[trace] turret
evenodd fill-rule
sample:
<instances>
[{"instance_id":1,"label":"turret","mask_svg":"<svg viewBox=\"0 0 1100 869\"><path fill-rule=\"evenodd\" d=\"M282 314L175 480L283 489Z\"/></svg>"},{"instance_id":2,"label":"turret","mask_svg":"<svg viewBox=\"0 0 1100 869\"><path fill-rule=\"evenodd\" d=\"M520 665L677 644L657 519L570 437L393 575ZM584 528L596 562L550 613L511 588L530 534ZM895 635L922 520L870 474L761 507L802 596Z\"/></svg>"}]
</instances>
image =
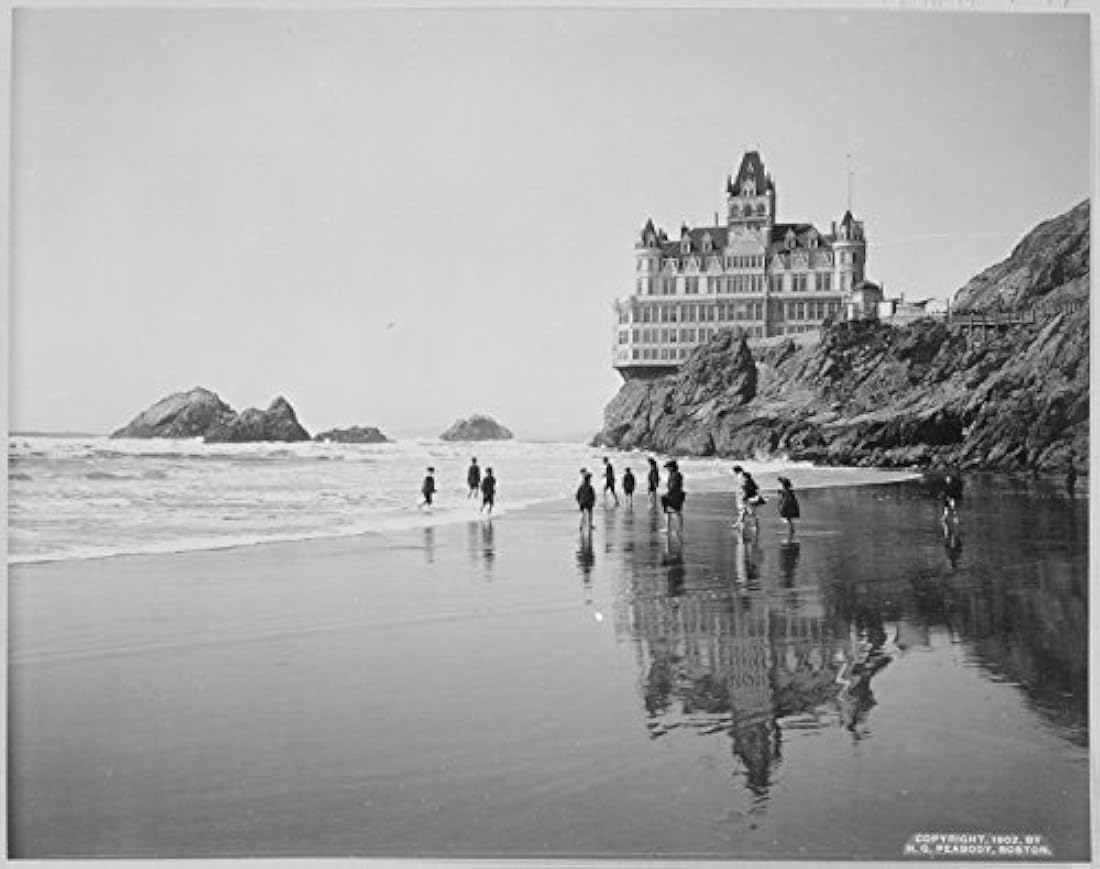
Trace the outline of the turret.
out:
<instances>
[{"instance_id":1,"label":"turret","mask_svg":"<svg viewBox=\"0 0 1100 869\"><path fill-rule=\"evenodd\" d=\"M837 287L842 291L848 293L864 279L866 256L866 243L862 221L856 220L850 211L846 211L838 225L835 221L832 225L834 239L833 244L835 259L834 265L837 276Z\"/></svg>"},{"instance_id":2,"label":"turret","mask_svg":"<svg viewBox=\"0 0 1100 869\"><path fill-rule=\"evenodd\" d=\"M640 234L640 238L635 245L636 271L636 286L638 295L650 295L653 291L653 283L660 268L661 246L664 236L664 232L658 232L651 219L648 219Z\"/></svg>"},{"instance_id":3,"label":"turret","mask_svg":"<svg viewBox=\"0 0 1100 869\"><path fill-rule=\"evenodd\" d=\"M758 151L747 151L744 156L736 176L727 179L727 205L728 225L731 230L747 228L762 233L766 240L775 219L775 187L770 174L766 172Z\"/></svg>"}]
</instances>

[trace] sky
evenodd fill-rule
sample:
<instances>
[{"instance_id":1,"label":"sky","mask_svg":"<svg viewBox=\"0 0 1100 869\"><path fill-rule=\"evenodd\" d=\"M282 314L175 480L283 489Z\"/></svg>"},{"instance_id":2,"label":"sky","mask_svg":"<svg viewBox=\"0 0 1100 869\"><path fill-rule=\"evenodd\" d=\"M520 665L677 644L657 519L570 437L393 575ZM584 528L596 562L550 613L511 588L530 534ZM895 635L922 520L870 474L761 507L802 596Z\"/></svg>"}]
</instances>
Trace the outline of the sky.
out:
<instances>
[{"instance_id":1,"label":"sky","mask_svg":"<svg viewBox=\"0 0 1100 869\"><path fill-rule=\"evenodd\" d=\"M457 418L486 412L527 439L592 436L622 380L611 366L612 304L632 290L635 240L648 217L675 236L681 224L712 225L745 148L758 149L776 182L778 220L812 222L825 231L847 208L850 155L852 205L868 236L867 275L894 297L947 299L973 275L1005 257L1028 230L1090 195L1090 42L1085 16L728 8L390 9L347 6L336 8L17 8L12 28L10 428L109 433L165 395L203 385L239 411L286 396L309 431L372 424L392 436L439 434Z\"/></svg>"}]
</instances>

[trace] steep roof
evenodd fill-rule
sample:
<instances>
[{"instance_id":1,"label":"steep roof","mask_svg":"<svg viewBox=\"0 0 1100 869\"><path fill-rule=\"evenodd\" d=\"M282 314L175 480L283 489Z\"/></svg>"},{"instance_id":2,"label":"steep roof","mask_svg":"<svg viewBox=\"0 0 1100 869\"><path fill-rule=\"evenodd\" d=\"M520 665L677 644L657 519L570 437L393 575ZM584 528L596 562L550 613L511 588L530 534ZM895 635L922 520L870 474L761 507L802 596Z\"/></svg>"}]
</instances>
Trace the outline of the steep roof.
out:
<instances>
[{"instance_id":1,"label":"steep roof","mask_svg":"<svg viewBox=\"0 0 1100 869\"><path fill-rule=\"evenodd\" d=\"M682 227L681 239L667 240L662 245L662 256L680 258L684 256L680 250L685 237L690 240L691 250L690 255L710 255L703 252L703 239L708 232L711 236L712 248L711 253L720 255L727 242L728 230L726 226L708 226L694 228Z\"/></svg>"},{"instance_id":2,"label":"steep roof","mask_svg":"<svg viewBox=\"0 0 1100 869\"><path fill-rule=\"evenodd\" d=\"M786 242L788 232L793 231L795 239L795 249L809 249L809 240L812 234L816 234L818 241L817 245L818 249L828 249L832 247L833 238L828 234L820 232L812 223L776 223L773 228L771 239L768 249L769 254L776 252L782 252L788 249Z\"/></svg>"},{"instance_id":3,"label":"steep roof","mask_svg":"<svg viewBox=\"0 0 1100 869\"><path fill-rule=\"evenodd\" d=\"M727 183L727 192L733 195L740 195L744 183L751 178L754 182L756 194L762 194L773 187L772 179L766 172L761 158L758 152L754 150L745 152L738 173Z\"/></svg>"}]
</instances>

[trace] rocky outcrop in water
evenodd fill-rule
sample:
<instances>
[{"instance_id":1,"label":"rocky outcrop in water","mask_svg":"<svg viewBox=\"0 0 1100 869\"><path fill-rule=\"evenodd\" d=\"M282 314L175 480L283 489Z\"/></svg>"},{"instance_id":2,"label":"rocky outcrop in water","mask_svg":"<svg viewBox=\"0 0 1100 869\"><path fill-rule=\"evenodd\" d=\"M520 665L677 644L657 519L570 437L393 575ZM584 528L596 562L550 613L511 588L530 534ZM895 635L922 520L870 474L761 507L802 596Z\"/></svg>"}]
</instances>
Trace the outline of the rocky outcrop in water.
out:
<instances>
[{"instance_id":1,"label":"rocky outcrop in water","mask_svg":"<svg viewBox=\"0 0 1100 869\"><path fill-rule=\"evenodd\" d=\"M353 443L357 444L368 443L387 443L392 442L377 427L371 427L354 426L346 429L332 429L316 434L312 440L320 442Z\"/></svg>"},{"instance_id":2,"label":"rocky outcrop in water","mask_svg":"<svg viewBox=\"0 0 1100 869\"><path fill-rule=\"evenodd\" d=\"M275 399L267 409L262 411L255 408L248 408L232 419L214 426L204 435L204 440L211 443L228 442L247 442L264 441L293 442L309 440L311 435L299 424L292 406L281 396Z\"/></svg>"},{"instance_id":3,"label":"rocky outcrop in water","mask_svg":"<svg viewBox=\"0 0 1100 869\"><path fill-rule=\"evenodd\" d=\"M293 441L309 440L309 435L297 420L294 410L283 397L276 398L265 412L251 407L238 415L214 393L202 388L197 387L188 392L174 394L161 400L137 416L127 425L111 434L112 438L187 438L202 437L206 442Z\"/></svg>"},{"instance_id":4,"label":"rocky outcrop in water","mask_svg":"<svg viewBox=\"0 0 1100 869\"><path fill-rule=\"evenodd\" d=\"M204 436L210 429L235 417L235 412L214 393L201 387L197 387L185 392L172 394L158 401L148 409L139 414L125 426L112 433L111 438L192 438Z\"/></svg>"},{"instance_id":5,"label":"rocky outcrop in water","mask_svg":"<svg viewBox=\"0 0 1100 869\"><path fill-rule=\"evenodd\" d=\"M476 414L466 419L460 419L439 436L446 441L472 441L513 439L513 435L511 431L488 416Z\"/></svg>"},{"instance_id":6,"label":"rocky outcrop in water","mask_svg":"<svg viewBox=\"0 0 1100 869\"><path fill-rule=\"evenodd\" d=\"M981 331L930 318L900 328L874 321L826 327L818 344L799 348L791 340L764 349L754 358L740 329L725 330L695 352L675 375L652 381L628 381L605 410L605 426L593 443L606 446L649 449L671 454L743 457L773 453L824 464L898 466L958 464L963 467L1056 469L1064 467L1072 450L1079 468L1086 467L1088 454L1089 346L1088 202L1030 233L1005 262L983 272L958 292L954 306L968 312L1027 312L1035 321Z\"/></svg>"}]
</instances>

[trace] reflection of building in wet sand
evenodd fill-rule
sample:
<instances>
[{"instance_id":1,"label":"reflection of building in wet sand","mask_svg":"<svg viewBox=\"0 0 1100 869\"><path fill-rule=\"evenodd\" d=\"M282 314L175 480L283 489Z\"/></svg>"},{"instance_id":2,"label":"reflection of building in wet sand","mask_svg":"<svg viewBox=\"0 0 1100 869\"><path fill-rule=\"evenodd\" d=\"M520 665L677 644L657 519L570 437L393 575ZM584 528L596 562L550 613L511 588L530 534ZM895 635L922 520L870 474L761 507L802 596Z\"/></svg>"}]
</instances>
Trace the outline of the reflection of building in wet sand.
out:
<instances>
[{"instance_id":1,"label":"reflection of building in wet sand","mask_svg":"<svg viewBox=\"0 0 1100 869\"><path fill-rule=\"evenodd\" d=\"M823 608L810 600L796 612L766 597L737 595L717 584L711 588L688 588L679 597L638 595L616 610L616 632L634 639L642 681L642 694L651 734L657 737L680 725L703 730L729 729L734 752L744 765L748 787L758 795L766 794L771 770L779 758L780 742L776 719L808 711L837 695L838 662L848 653L848 638L835 639L829 631Z\"/></svg>"}]
</instances>

